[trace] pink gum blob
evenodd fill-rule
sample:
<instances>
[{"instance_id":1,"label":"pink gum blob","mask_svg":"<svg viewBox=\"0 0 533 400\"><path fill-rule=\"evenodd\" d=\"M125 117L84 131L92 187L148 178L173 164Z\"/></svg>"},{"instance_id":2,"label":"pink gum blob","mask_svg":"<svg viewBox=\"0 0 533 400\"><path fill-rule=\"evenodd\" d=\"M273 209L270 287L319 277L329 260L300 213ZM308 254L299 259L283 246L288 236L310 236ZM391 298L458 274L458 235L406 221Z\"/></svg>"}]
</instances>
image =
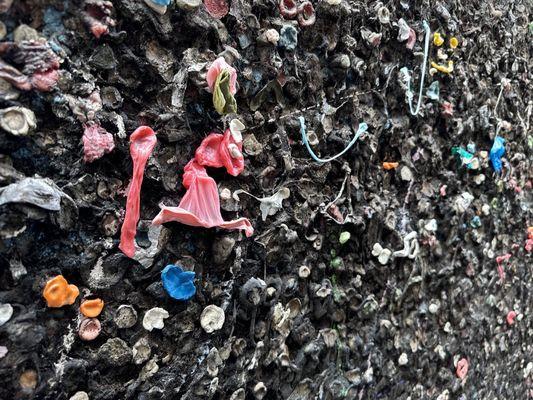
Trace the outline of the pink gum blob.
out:
<instances>
[{"instance_id":1,"label":"pink gum blob","mask_svg":"<svg viewBox=\"0 0 533 400\"><path fill-rule=\"evenodd\" d=\"M513 325L515 321L514 321L517 315L518 314L514 311L509 311L506 317L506 322L507 320L508 325Z\"/></svg>"},{"instance_id":2,"label":"pink gum blob","mask_svg":"<svg viewBox=\"0 0 533 400\"><path fill-rule=\"evenodd\" d=\"M84 126L83 142L84 148L84 161L89 163L101 157L106 153L111 152L114 148L114 140L112 134L107 132L105 129L97 125Z\"/></svg>"},{"instance_id":3,"label":"pink gum blob","mask_svg":"<svg viewBox=\"0 0 533 400\"><path fill-rule=\"evenodd\" d=\"M457 365L456 372L457 377L461 380L465 378L468 372L469 365L468 361L464 358L463 358L458 361Z\"/></svg>"}]
</instances>

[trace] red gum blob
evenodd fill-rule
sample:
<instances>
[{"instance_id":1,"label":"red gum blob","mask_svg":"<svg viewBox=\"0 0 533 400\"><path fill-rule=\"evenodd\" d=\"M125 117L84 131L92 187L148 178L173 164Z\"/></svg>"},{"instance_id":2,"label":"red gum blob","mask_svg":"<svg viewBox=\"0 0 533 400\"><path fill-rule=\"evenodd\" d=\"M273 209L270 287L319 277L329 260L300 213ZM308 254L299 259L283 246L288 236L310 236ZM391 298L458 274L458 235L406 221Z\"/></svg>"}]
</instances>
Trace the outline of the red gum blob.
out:
<instances>
[{"instance_id":1,"label":"red gum blob","mask_svg":"<svg viewBox=\"0 0 533 400\"><path fill-rule=\"evenodd\" d=\"M0 77L5 79L18 88L22 90L28 90L35 89L42 92L50 91L56 84L59 78L58 69L60 65L60 61L57 55L53 52L48 44L34 41L24 41L20 43L7 42L0 43L0 54L4 55L12 59L18 64L23 65L22 72L0 60Z\"/></svg>"},{"instance_id":2,"label":"red gum blob","mask_svg":"<svg viewBox=\"0 0 533 400\"><path fill-rule=\"evenodd\" d=\"M314 24L316 19L316 14L313 6L310 1L304 1L298 8L298 21L299 25L303 27L310 26Z\"/></svg>"},{"instance_id":3,"label":"red gum blob","mask_svg":"<svg viewBox=\"0 0 533 400\"><path fill-rule=\"evenodd\" d=\"M42 72L35 72L31 77L31 82L33 87L39 91L43 92L47 92L51 90L56 84L59 78L58 70L53 69L49 69L48 71Z\"/></svg>"},{"instance_id":4,"label":"red gum blob","mask_svg":"<svg viewBox=\"0 0 533 400\"><path fill-rule=\"evenodd\" d=\"M509 311L506 317L506 322L507 320L508 325L513 325L514 323L514 319L516 318L517 314L515 311Z\"/></svg>"},{"instance_id":5,"label":"red gum blob","mask_svg":"<svg viewBox=\"0 0 533 400\"><path fill-rule=\"evenodd\" d=\"M0 78L4 79L20 90L28 91L32 89L35 89L42 92L50 91L56 84L59 77L58 73L54 68L44 72L35 72L29 77L13 67L4 62L0 61Z\"/></svg>"},{"instance_id":6,"label":"red gum blob","mask_svg":"<svg viewBox=\"0 0 533 400\"><path fill-rule=\"evenodd\" d=\"M511 254L507 253L507 254L500 256L496 257L497 268L499 276L502 282L505 278L505 274L502 263L507 262L511 258Z\"/></svg>"},{"instance_id":7,"label":"red gum blob","mask_svg":"<svg viewBox=\"0 0 533 400\"><path fill-rule=\"evenodd\" d=\"M511 258L511 254L510 253L506 253L506 254L499 256L496 257L496 260L497 264L503 264L501 263L506 262Z\"/></svg>"},{"instance_id":8,"label":"red gum blob","mask_svg":"<svg viewBox=\"0 0 533 400\"><path fill-rule=\"evenodd\" d=\"M446 118L452 117L454 113L453 104L452 104L449 102L445 102L442 104L442 108L441 115Z\"/></svg>"},{"instance_id":9,"label":"red gum blob","mask_svg":"<svg viewBox=\"0 0 533 400\"><path fill-rule=\"evenodd\" d=\"M130 137L130 152L133 162L133 176L129 188L126 206L126 213L123 225L121 231L121 238L119 247L127 257L133 258L135 252L135 245L134 240L136 233L136 229L140 214L140 191L142 183L145 166L156 144L157 140L155 132L149 127L145 126L141 126L134 131Z\"/></svg>"},{"instance_id":10,"label":"red gum blob","mask_svg":"<svg viewBox=\"0 0 533 400\"><path fill-rule=\"evenodd\" d=\"M533 227L528 227L528 231L527 229L528 234L527 241L526 239L525 249L528 253L532 251L533 249Z\"/></svg>"},{"instance_id":11,"label":"red gum blob","mask_svg":"<svg viewBox=\"0 0 533 400\"><path fill-rule=\"evenodd\" d=\"M101 36L109 34L109 28L105 25L99 22L95 22L91 25L90 29L93 35L94 35L98 40Z\"/></svg>"},{"instance_id":12,"label":"red gum blob","mask_svg":"<svg viewBox=\"0 0 533 400\"><path fill-rule=\"evenodd\" d=\"M83 19L93 35L98 39L102 36L109 34L109 26L116 26L116 21L111 16L113 8L113 4L111 1L85 0L86 6L85 11L81 13Z\"/></svg>"},{"instance_id":13,"label":"red gum blob","mask_svg":"<svg viewBox=\"0 0 533 400\"><path fill-rule=\"evenodd\" d=\"M206 9L211 16L216 19L220 19L227 15L229 11L229 7L226 0L204 0L204 5Z\"/></svg>"},{"instance_id":14,"label":"red gum blob","mask_svg":"<svg viewBox=\"0 0 533 400\"><path fill-rule=\"evenodd\" d=\"M293 0L280 0L279 6L280 12L283 17L287 19L291 19L295 18L298 12L298 8L296 2Z\"/></svg>"}]
</instances>

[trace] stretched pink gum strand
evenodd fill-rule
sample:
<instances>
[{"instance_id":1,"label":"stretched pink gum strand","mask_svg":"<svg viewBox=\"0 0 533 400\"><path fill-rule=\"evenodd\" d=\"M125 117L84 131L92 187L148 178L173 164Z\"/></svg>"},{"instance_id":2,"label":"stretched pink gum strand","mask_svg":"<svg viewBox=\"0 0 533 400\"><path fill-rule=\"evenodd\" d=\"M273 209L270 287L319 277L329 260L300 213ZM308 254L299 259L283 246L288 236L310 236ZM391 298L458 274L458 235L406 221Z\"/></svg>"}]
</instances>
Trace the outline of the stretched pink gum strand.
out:
<instances>
[{"instance_id":1,"label":"stretched pink gum strand","mask_svg":"<svg viewBox=\"0 0 533 400\"><path fill-rule=\"evenodd\" d=\"M183 179L183 183L187 190L178 207L168 207L164 205L160 205L161 209L160 213L153 219L152 224L159 225L168 222L177 222L192 226L208 228L217 227L230 230L243 230L248 237L253 234L253 228L249 220L245 218L229 221L225 221L222 217L220 210L220 203L218 190L215 181L207 175L205 168L197 163L196 159L192 159L185 167L185 171Z\"/></svg>"},{"instance_id":2,"label":"stretched pink gum strand","mask_svg":"<svg viewBox=\"0 0 533 400\"><path fill-rule=\"evenodd\" d=\"M150 156L157 141L155 132L149 126L141 126L134 131L130 137L130 152L133 162L133 175L127 198L125 219L121 229L121 237L119 247L126 256L132 258L135 253L135 245L134 241L136 233L137 224L140 216L140 191L143 179L144 172L147 161Z\"/></svg>"}]
</instances>

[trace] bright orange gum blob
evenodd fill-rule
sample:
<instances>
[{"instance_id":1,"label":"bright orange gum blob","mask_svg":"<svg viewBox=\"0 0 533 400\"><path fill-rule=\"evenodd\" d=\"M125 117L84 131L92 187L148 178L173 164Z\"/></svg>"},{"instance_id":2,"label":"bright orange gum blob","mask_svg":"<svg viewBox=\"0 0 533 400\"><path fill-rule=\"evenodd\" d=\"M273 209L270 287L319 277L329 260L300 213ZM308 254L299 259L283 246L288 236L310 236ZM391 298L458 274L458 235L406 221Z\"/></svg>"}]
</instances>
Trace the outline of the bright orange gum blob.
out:
<instances>
[{"instance_id":1,"label":"bright orange gum blob","mask_svg":"<svg viewBox=\"0 0 533 400\"><path fill-rule=\"evenodd\" d=\"M43 297L45 298L48 307L58 308L66 305L70 305L74 303L79 294L79 290L76 285L69 284L62 275L58 275L47 282L43 291Z\"/></svg>"},{"instance_id":2,"label":"bright orange gum blob","mask_svg":"<svg viewBox=\"0 0 533 400\"><path fill-rule=\"evenodd\" d=\"M81 304L80 308L80 312L85 316L91 318L97 317L101 312L104 306L104 304L103 300L99 299L92 299L90 300L84 300Z\"/></svg>"},{"instance_id":3,"label":"bright orange gum blob","mask_svg":"<svg viewBox=\"0 0 533 400\"><path fill-rule=\"evenodd\" d=\"M383 162L383 168L386 170L391 170L396 168L400 165L399 164L398 162Z\"/></svg>"}]
</instances>

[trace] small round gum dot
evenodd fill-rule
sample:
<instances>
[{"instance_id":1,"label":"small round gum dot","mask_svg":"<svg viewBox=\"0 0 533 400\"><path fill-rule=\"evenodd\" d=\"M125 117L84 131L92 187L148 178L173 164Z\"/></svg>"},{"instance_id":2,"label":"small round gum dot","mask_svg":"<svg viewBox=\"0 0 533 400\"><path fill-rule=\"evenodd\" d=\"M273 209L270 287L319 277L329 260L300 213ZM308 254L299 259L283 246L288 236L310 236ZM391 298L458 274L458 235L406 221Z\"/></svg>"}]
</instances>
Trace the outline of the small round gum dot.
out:
<instances>
[{"instance_id":1,"label":"small round gum dot","mask_svg":"<svg viewBox=\"0 0 533 400\"><path fill-rule=\"evenodd\" d=\"M80 312L85 316L91 318L97 317L101 312L104 306L104 301L98 298L96 299L85 300L81 303L80 308Z\"/></svg>"},{"instance_id":2,"label":"small round gum dot","mask_svg":"<svg viewBox=\"0 0 533 400\"><path fill-rule=\"evenodd\" d=\"M450 46L452 49L456 49L458 47L459 43L458 39L456 37L452 37L449 42Z\"/></svg>"},{"instance_id":3,"label":"small round gum dot","mask_svg":"<svg viewBox=\"0 0 533 400\"><path fill-rule=\"evenodd\" d=\"M47 281L47 282L43 291L43 297L45 298L48 307L57 308L61 307L65 305L70 305L74 303L79 294L78 288L74 285L69 285L65 278L61 274Z\"/></svg>"},{"instance_id":4,"label":"small round gum dot","mask_svg":"<svg viewBox=\"0 0 533 400\"><path fill-rule=\"evenodd\" d=\"M78 334L81 339L85 341L91 341L95 339L99 336L101 329L101 325L99 320L95 318L84 318L81 323L78 330Z\"/></svg>"}]
</instances>

